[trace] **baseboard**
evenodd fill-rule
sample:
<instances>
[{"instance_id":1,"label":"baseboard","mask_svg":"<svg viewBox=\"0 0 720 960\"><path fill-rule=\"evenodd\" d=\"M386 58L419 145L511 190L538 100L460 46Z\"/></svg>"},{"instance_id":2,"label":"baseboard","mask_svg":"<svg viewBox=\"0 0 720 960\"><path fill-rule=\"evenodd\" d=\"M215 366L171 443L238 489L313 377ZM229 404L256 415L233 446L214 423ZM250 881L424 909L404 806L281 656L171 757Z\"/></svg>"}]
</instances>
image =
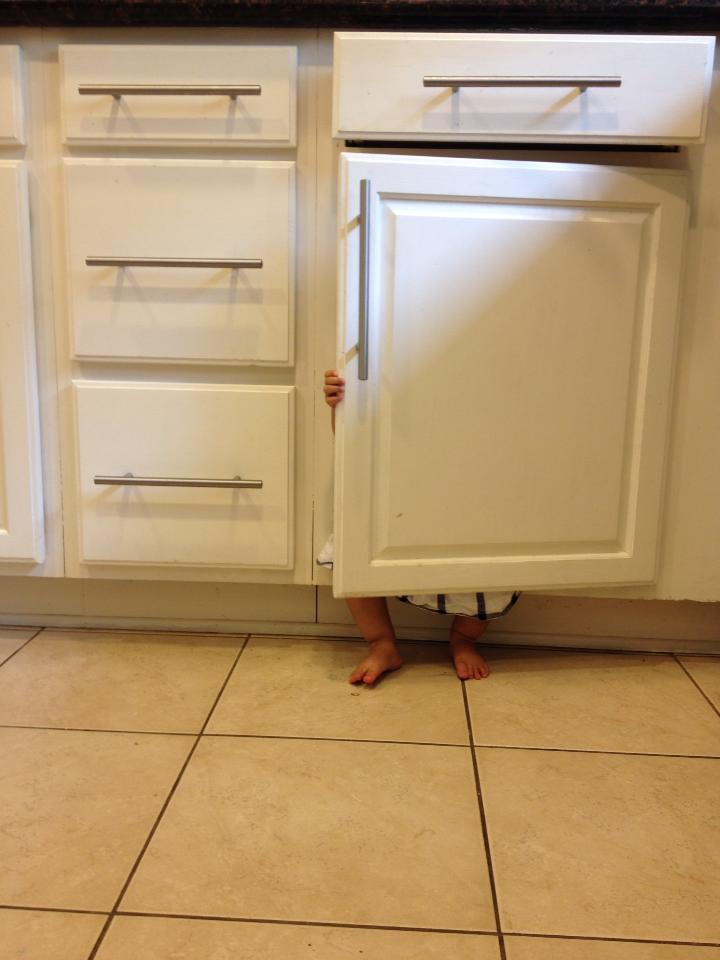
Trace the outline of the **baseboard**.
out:
<instances>
[{"instance_id":1,"label":"baseboard","mask_svg":"<svg viewBox=\"0 0 720 960\"><path fill-rule=\"evenodd\" d=\"M313 623L290 621L232 621L207 619L187 620L173 620L166 618L93 617L91 622L87 617L71 615L0 615L0 626L6 627L87 630L116 630L130 632L217 634L225 635L308 636L349 639L361 639L353 625L344 623ZM720 642L713 639L693 638L655 638L624 636L585 635L556 632L551 633L508 631L491 626L482 641L486 645L593 650L710 655L720 656ZM440 628L416 627L399 627L397 633L399 640L445 642L447 638L447 625Z\"/></svg>"}]
</instances>

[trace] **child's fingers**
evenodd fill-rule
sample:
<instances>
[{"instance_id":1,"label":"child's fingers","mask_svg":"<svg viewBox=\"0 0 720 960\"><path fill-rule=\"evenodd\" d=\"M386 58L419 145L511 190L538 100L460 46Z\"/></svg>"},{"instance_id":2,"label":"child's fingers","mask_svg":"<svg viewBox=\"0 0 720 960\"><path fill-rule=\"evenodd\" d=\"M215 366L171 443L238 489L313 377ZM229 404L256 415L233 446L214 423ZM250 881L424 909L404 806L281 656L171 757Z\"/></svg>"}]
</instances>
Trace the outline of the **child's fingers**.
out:
<instances>
[{"instance_id":1,"label":"child's fingers","mask_svg":"<svg viewBox=\"0 0 720 960\"><path fill-rule=\"evenodd\" d=\"M329 407L334 408L343 399L344 395L345 379L339 376L337 370L327 370L324 375L325 379L323 389L325 396L325 401Z\"/></svg>"},{"instance_id":2,"label":"child's fingers","mask_svg":"<svg viewBox=\"0 0 720 960\"><path fill-rule=\"evenodd\" d=\"M344 392L339 392L337 393L326 393L325 400L326 403L331 406L335 406L344 399Z\"/></svg>"}]
</instances>

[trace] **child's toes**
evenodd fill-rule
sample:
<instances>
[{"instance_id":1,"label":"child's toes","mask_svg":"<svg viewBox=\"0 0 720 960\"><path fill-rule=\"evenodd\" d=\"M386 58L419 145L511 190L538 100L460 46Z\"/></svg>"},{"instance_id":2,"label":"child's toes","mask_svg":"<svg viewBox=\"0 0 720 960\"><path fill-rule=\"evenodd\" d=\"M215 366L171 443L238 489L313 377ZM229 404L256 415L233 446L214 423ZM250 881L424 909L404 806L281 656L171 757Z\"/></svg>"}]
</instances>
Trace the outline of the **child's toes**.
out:
<instances>
[{"instance_id":1,"label":"child's toes","mask_svg":"<svg viewBox=\"0 0 720 960\"><path fill-rule=\"evenodd\" d=\"M461 660L457 660L455 664L456 668L456 672L459 678L464 680L472 678L472 673L465 661Z\"/></svg>"}]
</instances>

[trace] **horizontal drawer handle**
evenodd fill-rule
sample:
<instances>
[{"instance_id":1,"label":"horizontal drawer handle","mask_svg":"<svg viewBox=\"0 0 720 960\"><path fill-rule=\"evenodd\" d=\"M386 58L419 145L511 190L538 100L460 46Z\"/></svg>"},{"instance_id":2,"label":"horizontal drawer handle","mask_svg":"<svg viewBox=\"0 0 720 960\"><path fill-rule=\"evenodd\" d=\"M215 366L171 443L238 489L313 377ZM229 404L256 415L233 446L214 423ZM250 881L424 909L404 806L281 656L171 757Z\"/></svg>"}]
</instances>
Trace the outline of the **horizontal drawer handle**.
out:
<instances>
[{"instance_id":1,"label":"horizontal drawer handle","mask_svg":"<svg viewBox=\"0 0 720 960\"><path fill-rule=\"evenodd\" d=\"M119 267L136 266L165 267L192 267L246 269L261 269L263 265L263 259L224 259L220 258L202 259L133 257L113 257L92 256L84 258L87 266L115 266Z\"/></svg>"},{"instance_id":2,"label":"horizontal drawer handle","mask_svg":"<svg viewBox=\"0 0 720 960\"><path fill-rule=\"evenodd\" d=\"M246 480L237 475L231 479L176 478L150 477L137 477L131 473L127 473L121 476L94 476L94 483L98 485L124 485L166 487L204 487L227 488L246 488L259 489L263 487L263 480Z\"/></svg>"},{"instance_id":3,"label":"horizontal drawer handle","mask_svg":"<svg viewBox=\"0 0 720 960\"><path fill-rule=\"evenodd\" d=\"M423 76L423 87L451 87L456 89L460 87L577 87L583 90L589 87L621 87L622 80L620 76L593 77L528 77L510 76L506 77L494 76Z\"/></svg>"},{"instance_id":4,"label":"horizontal drawer handle","mask_svg":"<svg viewBox=\"0 0 720 960\"><path fill-rule=\"evenodd\" d=\"M117 98L129 95L150 95L155 96L174 95L227 96L234 99L239 96L260 96L262 89L260 85L154 85L102 84L82 84L77 87L79 95L108 95Z\"/></svg>"}]
</instances>

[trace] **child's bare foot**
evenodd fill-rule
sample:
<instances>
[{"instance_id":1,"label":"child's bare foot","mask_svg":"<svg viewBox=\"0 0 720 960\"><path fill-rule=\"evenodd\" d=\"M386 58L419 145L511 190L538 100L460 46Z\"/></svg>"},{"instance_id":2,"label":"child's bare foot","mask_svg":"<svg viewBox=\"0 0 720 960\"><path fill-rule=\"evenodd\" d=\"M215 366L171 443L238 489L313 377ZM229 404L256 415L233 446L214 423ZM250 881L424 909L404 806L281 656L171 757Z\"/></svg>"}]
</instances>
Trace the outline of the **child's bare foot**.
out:
<instances>
[{"instance_id":1,"label":"child's bare foot","mask_svg":"<svg viewBox=\"0 0 720 960\"><path fill-rule=\"evenodd\" d=\"M402 659L396 644L393 640L378 640L370 642L368 655L353 672L349 679L349 683L357 683L361 682L368 686L373 684L382 674L399 668L402 664Z\"/></svg>"},{"instance_id":2,"label":"child's bare foot","mask_svg":"<svg viewBox=\"0 0 720 960\"><path fill-rule=\"evenodd\" d=\"M484 659L478 652L473 640L453 632L449 640L452 659L453 659L457 675L461 680L474 679L481 679L487 677L490 671Z\"/></svg>"}]
</instances>

